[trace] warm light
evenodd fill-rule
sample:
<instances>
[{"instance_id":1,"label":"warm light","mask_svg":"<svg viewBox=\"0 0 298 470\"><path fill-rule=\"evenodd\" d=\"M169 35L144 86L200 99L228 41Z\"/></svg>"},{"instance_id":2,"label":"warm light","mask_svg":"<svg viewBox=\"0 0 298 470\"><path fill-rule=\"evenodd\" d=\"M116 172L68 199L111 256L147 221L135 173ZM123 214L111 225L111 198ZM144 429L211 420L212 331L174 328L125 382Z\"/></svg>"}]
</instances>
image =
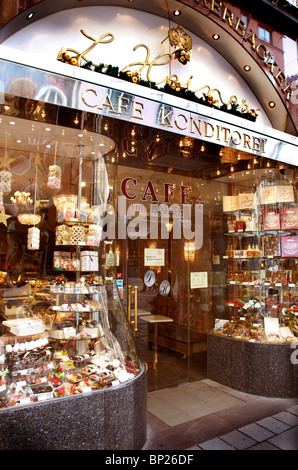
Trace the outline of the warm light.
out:
<instances>
[{"instance_id":1,"label":"warm light","mask_svg":"<svg viewBox=\"0 0 298 470\"><path fill-rule=\"evenodd\" d=\"M18 214L17 217L19 222L24 225L35 225L39 223L41 219L41 216L38 214L33 214L27 213L29 214L23 213L25 214Z\"/></svg>"},{"instance_id":2,"label":"warm light","mask_svg":"<svg viewBox=\"0 0 298 470\"><path fill-rule=\"evenodd\" d=\"M180 16L181 15L181 11L177 9L178 10L173 11L173 15L176 16Z\"/></svg>"},{"instance_id":3,"label":"warm light","mask_svg":"<svg viewBox=\"0 0 298 470\"><path fill-rule=\"evenodd\" d=\"M215 40L219 40L220 39L220 35L218 34L213 34L212 38Z\"/></svg>"},{"instance_id":4,"label":"warm light","mask_svg":"<svg viewBox=\"0 0 298 470\"><path fill-rule=\"evenodd\" d=\"M244 68L245 71L250 71L251 69L252 68L248 65L245 65Z\"/></svg>"},{"instance_id":5,"label":"warm light","mask_svg":"<svg viewBox=\"0 0 298 470\"><path fill-rule=\"evenodd\" d=\"M268 103L269 107L274 108L276 104L274 101L271 101Z\"/></svg>"},{"instance_id":6,"label":"warm light","mask_svg":"<svg viewBox=\"0 0 298 470\"><path fill-rule=\"evenodd\" d=\"M184 258L186 261L190 261L193 262L195 257L195 244L193 243L188 242L184 244Z\"/></svg>"},{"instance_id":7,"label":"warm light","mask_svg":"<svg viewBox=\"0 0 298 470\"><path fill-rule=\"evenodd\" d=\"M173 227L173 223L171 222L169 222L165 224L168 232L172 232L171 231Z\"/></svg>"},{"instance_id":8,"label":"warm light","mask_svg":"<svg viewBox=\"0 0 298 470\"><path fill-rule=\"evenodd\" d=\"M234 172L234 168L235 167L231 166L230 171L233 172Z\"/></svg>"},{"instance_id":9,"label":"warm light","mask_svg":"<svg viewBox=\"0 0 298 470\"><path fill-rule=\"evenodd\" d=\"M79 123L78 114L76 114L76 118L74 119L74 123L77 124Z\"/></svg>"},{"instance_id":10,"label":"warm light","mask_svg":"<svg viewBox=\"0 0 298 470\"><path fill-rule=\"evenodd\" d=\"M33 201L30 197L30 193L28 192L24 192L16 191L14 194L10 199L13 203L14 204L22 206L24 206L29 203L29 204L33 203Z\"/></svg>"}]
</instances>

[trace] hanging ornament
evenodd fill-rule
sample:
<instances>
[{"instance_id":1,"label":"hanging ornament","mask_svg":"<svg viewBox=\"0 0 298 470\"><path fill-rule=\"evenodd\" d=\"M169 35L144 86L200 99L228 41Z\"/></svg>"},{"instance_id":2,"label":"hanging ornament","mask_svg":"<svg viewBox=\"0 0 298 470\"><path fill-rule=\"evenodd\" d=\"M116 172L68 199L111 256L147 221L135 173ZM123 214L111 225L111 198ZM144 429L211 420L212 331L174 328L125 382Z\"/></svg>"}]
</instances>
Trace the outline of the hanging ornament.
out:
<instances>
[{"instance_id":1,"label":"hanging ornament","mask_svg":"<svg viewBox=\"0 0 298 470\"><path fill-rule=\"evenodd\" d=\"M6 170L7 154L7 135L6 137L5 151L4 160L4 168L1 172L0 170L0 192L5 193L7 192L8 194L11 190L11 180L12 176L11 172L10 172Z\"/></svg>"},{"instance_id":2,"label":"hanging ornament","mask_svg":"<svg viewBox=\"0 0 298 470\"><path fill-rule=\"evenodd\" d=\"M61 174L62 176L61 167L57 165L56 164L56 163L57 141L56 143L55 147L55 151L54 164L49 166L49 170L47 186L54 189L60 189L61 187Z\"/></svg>"},{"instance_id":3,"label":"hanging ornament","mask_svg":"<svg viewBox=\"0 0 298 470\"><path fill-rule=\"evenodd\" d=\"M28 229L27 242L27 249L30 250L38 250L40 246L40 230L36 227L34 226ZM40 161L39 151L38 151L34 158L35 172L35 181L34 202L34 209L33 214L29 214L27 215L32 217L36 220L31 220L31 222L38 223L40 219L38 221L38 217L36 213L36 205L37 183L37 168Z\"/></svg>"},{"instance_id":4,"label":"hanging ornament","mask_svg":"<svg viewBox=\"0 0 298 470\"><path fill-rule=\"evenodd\" d=\"M36 227L32 227L28 229L27 242L27 249L30 250L38 250L40 246L40 230Z\"/></svg>"}]
</instances>

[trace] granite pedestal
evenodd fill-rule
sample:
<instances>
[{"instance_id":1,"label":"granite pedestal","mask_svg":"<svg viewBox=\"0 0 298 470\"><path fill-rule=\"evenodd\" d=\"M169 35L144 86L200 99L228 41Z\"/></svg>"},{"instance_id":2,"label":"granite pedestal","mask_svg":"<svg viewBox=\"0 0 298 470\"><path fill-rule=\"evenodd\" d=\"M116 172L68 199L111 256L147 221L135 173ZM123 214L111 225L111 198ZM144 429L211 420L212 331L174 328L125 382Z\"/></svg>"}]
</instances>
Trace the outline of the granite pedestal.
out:
<instances>
[{"instance_id":1,"label":"granite pedestal","mask_svg":"<svg viewBox=\"0 0 298 470\"><path fill-rule=\"evenodd\" d=\"M96 391L71 397L54 399L30 405L20 405L0 411L0 450L134 450L141 449L146 441L147 433L146 413L147 403L147 369L143 363L141 373L130 381L115 387Z\"/></svg>"},{"instance_id":2,"label":"granite pedestal","mask_svg":"<svg viewBox=\"0 0 298 470\"><path fill-rule=\"evenodd\" d=\"M290 343L255 343L223 336L213 333L209 333L207 339L208 343L207 352L207 377L210 379L234 389L247 393L260 396L283 398L294 398L298 397L298 366L294 348Z\"/></svg>"}]
</instances>

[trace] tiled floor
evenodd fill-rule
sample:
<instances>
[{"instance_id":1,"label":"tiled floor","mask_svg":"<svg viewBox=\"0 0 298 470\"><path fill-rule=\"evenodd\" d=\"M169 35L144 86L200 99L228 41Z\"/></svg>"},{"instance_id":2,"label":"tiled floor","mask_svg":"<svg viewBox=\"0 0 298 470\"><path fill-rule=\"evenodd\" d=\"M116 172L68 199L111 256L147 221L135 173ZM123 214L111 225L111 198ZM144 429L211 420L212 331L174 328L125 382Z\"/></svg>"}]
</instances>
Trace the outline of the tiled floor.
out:
<instances>
[{"instance_id":1,"label":"tiled floor","mask_svg":"<svg viewBox=\"0 0 298 470\"><path fill-rule=\"evenodd\" d=\"M209 380L204 380L174 388L148 394L148 438L143 450L287 450L298 450L298 399L267 398L248 395L228 388ZM221 398L229 395L228 406L221 404ZM198 390L198 401L194 399ZM206 401L209 407L207 414L206 412ZM186 403L191 396L188 404L183 403L183 396Z\"/></svg>"},{"instance_id":2,"label":"tiled floor","mask_svg":"<svg viewBox=\"0 0 298 470\"><path fill-rule=\"evenodd\" d=\"M218 437L192 447L192 450L282 450L298 450L298 404L285 411L281 412L252 424L247 425Z\"/></svg>"}]
</instances>

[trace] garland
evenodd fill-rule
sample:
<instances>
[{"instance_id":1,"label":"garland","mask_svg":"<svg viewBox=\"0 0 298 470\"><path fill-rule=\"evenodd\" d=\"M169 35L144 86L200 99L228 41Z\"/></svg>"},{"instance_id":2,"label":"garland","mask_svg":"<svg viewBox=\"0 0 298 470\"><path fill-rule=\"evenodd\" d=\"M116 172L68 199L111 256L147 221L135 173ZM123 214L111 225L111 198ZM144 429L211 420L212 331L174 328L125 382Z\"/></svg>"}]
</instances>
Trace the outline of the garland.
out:
<instances>
[{"instance_id":1,"label":"garland","mask_svg":"<svg viewBox=\"0 0 298 470\"><path fill-rule=\"evenodd\" d=\"M100 64L94 67L93 62L89 61L79 67L100 73L131 82L172 95L213 108L254 122L256 121L257 114L254 109L242 111L239 110L239 104L237 103L223 104L219 106L216 105L217 101L210 95L203 93L203 97L199 97L192 91L186 88L181 88L179 83L177 81L167 82L163 89L156 86L155 82L151 82L141 79L136 71L133 73L129 71L127 72L119 71L119 67L110 65Z\"/></svg>"}]
</instances>

